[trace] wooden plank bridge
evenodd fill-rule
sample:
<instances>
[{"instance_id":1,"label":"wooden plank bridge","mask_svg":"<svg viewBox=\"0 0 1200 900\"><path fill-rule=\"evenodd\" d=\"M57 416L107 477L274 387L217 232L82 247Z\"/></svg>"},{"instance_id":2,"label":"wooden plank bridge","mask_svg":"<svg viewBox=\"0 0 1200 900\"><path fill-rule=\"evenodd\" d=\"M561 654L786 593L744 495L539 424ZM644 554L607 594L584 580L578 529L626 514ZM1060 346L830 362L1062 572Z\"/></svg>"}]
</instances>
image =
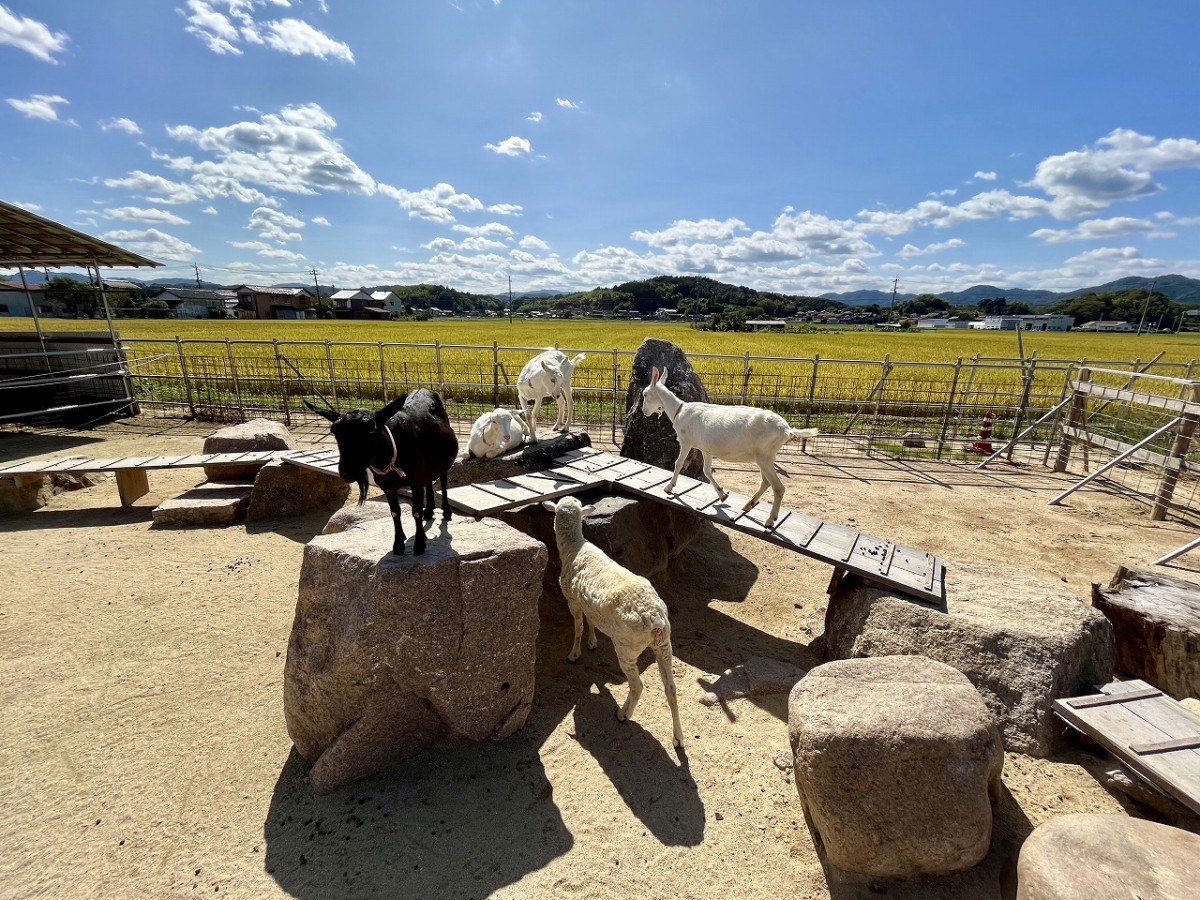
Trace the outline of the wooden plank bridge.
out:
<instances>
[{"instance_id":1,"label":"wooden plank bridge","mask_svg":"<svg viewBox=\"0 0 1200 900\"><path fill-rule=\"evenodd\" d=\"M449 489L448 499L457 510L479 518L513 508L598 488L617 490L696 513L714 522L831 565L835 571L831 586L846 572L935 604L943 604L945 596L943 561L932 554L872 536L782 507L778 521L769 529L763 524L770 511L771 499L765 499L748 511L743 511L750 497L731 491L723 502L709 483L681 475L671 495L665 489L673 474L666 469L592 449L573 450L557 459L553 469Z\"/></svg>"}]
</instances>

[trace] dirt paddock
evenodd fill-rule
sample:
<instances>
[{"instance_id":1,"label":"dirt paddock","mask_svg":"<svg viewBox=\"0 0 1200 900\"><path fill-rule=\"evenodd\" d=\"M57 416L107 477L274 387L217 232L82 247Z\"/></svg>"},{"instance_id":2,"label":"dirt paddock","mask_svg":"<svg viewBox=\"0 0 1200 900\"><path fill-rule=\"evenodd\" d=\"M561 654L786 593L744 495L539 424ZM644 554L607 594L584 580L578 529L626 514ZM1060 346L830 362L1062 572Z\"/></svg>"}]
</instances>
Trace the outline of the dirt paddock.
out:
<instances>
[{"instance_id":1,"label":"dirt paddock","mask_svg":"<svg viewBox=\"0 0 1200 900\"><path fill-rule=\"evenodd\" d=\"M686 750L671 749L669 714L653 669L634 722L618 723L612 714L627 690L609 642L569 667L571 625L566 609L543 601L535 708L526 726L504 744L416 755L400 770L319 798L306 786L306 765L292 749L282 716L282 679L303 545L324 526L325 515L214 529L152 529L151 508L203 479L199 469L150 474L150 494L122 510L114 481L56 496L42 510L0 517L0 690L5 725L0 731L0 898L285 898L700 898L1003 897L1019 845L1035 825L1073 811L1153 815L1100 785L1100 758L1080 749L1046 761L1008 754L991 853L975 870L945 879L905 884L830 883L807 831L788 766L785 694L706 707L696 699L727 669L757 656L808 667L820 663L808 648L822 628L829 567L737 533L707 528L658 583L671 608ZM941 463L811 457L790 460L786 505L953 559L983 560L1062 582L1084 602L1091 582L1107 582L1119 564L1143 565L1194 537L1194 529L1178 522L1152 523L1144 506L1101 488L1084 489L1058 508L1045 502L1070 482L1039 467L997 466L988 474ZM87 432L0 430L0 460L69 453L108 456L198 452L209 426L139 418ZM1200 575L1199 551L1172 565L1184 578ZM757 472L729 469L729 487L756 486ZM324 436L317 428L297 433L307 443Z\"/></svg>"}]
</instances>

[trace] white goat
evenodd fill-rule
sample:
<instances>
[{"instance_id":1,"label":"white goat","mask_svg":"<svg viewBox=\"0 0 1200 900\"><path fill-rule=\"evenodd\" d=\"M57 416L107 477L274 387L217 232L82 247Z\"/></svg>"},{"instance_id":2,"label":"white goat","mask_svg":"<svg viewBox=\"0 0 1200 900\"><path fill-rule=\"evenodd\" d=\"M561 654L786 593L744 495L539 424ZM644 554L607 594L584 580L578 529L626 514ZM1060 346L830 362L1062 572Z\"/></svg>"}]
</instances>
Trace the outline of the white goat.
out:
<instances>
[{"instance_id":1,"label":"white goat","mask_svg":"<svg viewBox=\"0 0 1200 900\"><path fill-rule=\"evenodd\" d=\"M472 426L468 443L468 458L494 458L521 444L529 429L521 413L501 408L497 408L490 412L484 413L477 418Z\"/></svg>"},{"instance_id":2,"label":"white goat","mask_svg":"<svg viewBox=\"0 0 1200 900\"><path fill-rule=\"evenodd\" d=\"M557 505L547 500L542 503L545 508L555 513L554 526L561 563L560 585L574 619L574 643L567 660L574 663L581 655L581 643L585 618L589 627L588 649L597 647L596 631L597 627L612 639L620 667L628 679L629 692L624 705L617 713L618 720L624 721L631 716L643 690L637 664L640 654L648 647L653 648L672 716L674 746L682 747L683 739L672 667L673 656L667 607L648 580L631 572L609 558L596 546L582 536L582 519L595 508L582 506L575 497L565 497Z\"/></svg>"},{"instance_id":3,"label":"white goat","mask_svg":"<svg viewBox=\"0 0 1200 900\"><path fill-rule=\"evenodd\" d=\"M525 364L518 377L517 388L521 408L530 429L530 443L537 443L536 421L543 398L548 397L555 399L557 407L557 418L552 430L565 432L569 431L573 417L573 397L571 387L571 375L576 366L585 359L586 355L581 353L570 359L560 351L551 348L538 354ZM532 413L527 412L529 402L533 403Z\"/></svg>"},{"instance_id":4,"label":"white goat","mask_svg":"<svg viewBox=\"0 0 1200 900\"><path fill-rule=\"evenodd\" d=\"M691 450L696 448L701 453L704 473L723 501L728 495L713 477L711 461L712 457L731 462L755 462L763 475L759 489L744 507L745 512L751 510L769 486L773 489L773 504L770 516L763 524L767 529L774 526L785 489L775 470L775 458L780 448L788 441L813 437L819 433L818 429L794 429L780 416L770 411L748 406L725 406L701 402L684 402L666 386L668 371L653 368L651 381L642 394L642 411L644 415L664 413L673 425L680 445L680 451L667 492L671 492Z\"/></svg>"}]
</instances>

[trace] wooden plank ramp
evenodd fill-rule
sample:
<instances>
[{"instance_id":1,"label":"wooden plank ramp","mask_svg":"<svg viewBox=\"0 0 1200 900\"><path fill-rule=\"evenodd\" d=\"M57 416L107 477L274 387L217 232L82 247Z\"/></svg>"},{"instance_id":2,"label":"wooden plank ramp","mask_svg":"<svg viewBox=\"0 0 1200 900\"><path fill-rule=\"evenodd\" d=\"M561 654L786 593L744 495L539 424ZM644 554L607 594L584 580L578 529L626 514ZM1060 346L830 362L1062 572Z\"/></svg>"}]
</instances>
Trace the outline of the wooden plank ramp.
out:
<instances>
[{"instance_id":1,"label":"wooden plank ramp","mask_svg":"<svg viewBox=\"0 0 1200 900\"><path fill-rule=\"evenodd\" d=\"M1053 706L1056 715L1078 730L1088 735L1139 776L1195 813L1200 815L1200 717L1166 694L1140 679L1105 684L1098 694L1055 700Z\"/></svg>"},{"instance_id":2,"label":"wooden plank ramp","mask_svg":"<svg viewBox=\"0 0 1200 900\"><path fill-rule=\"evenodd\" d=\"M945 600L945 565L933 554L878 538L783 507L775 526L768 528L763 525L770 513L771 499L764 499L747 511L748 496L730 492L723 501L709 483L681 475L672 494L665 492L672 475L669 470L589 448L569 452L556 459L554 469L449 489L448 500L459 511L478 517L599 487L617 490L696 513L717 523L834 566L836 572L847 572L938 605Z\"/></svg>"}]
</instances>

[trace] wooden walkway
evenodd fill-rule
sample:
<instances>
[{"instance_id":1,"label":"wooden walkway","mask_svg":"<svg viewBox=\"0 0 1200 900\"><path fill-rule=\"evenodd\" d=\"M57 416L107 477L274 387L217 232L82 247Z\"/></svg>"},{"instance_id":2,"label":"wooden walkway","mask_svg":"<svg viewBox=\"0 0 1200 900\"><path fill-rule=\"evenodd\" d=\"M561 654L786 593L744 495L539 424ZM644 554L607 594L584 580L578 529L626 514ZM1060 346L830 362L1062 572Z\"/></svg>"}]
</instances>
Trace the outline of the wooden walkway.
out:
<instances>
[{"instance_id":1,"label":"wooden walkway","mask_svg":"<svg viewBox=\"0 0 1200 900\"><path fill-rule=\"evenodd\" d=\"M448 497L454 508L478 518L512 508L597 488L614 489L697 513L720 524L834 566L833 585L846 571L940 606L945 597L943 561L932 554L875 537L782 507L779 520L771 529L762 524L770 513L771 501L766 498L748 512L742 511L750 497L732 492L721 502L711 484L680 475L673 495L664 491L673 474L668 470L596 450L587 449L570 452L557 459L555 469L449 489Z\"/></svg>"},{"instance_id":2,"label":"wooden walkway","mask_svg":"<svg viewBox=\"0 0 1200 900\"><path fill-rule=\"evenodd\" d=\"M303 451L277 450L256 452L100 458L73 457L57 460L34 459L0 465L0 478L13 478L19 486L49 474L96 472L113 472L116 477L121 505L126 508L149 491L147 472L154 470L215 466L263 464Z\"/></svg>"},{"instance_id":3,"label":"wooden walkway","mask_svg":"<svg viewBox=\"0 0 1200 900\"><path fill-rule=\"evenodd\" d=\"M1101 693L1082 697L1054 700L1054 712L1072 726L1091 737L1143 779L1180 802L1194 813L1200 814L1200 717L1161 691L1140 680L1109 683L1101 688Z\"/></svg>"}]
</instances>

